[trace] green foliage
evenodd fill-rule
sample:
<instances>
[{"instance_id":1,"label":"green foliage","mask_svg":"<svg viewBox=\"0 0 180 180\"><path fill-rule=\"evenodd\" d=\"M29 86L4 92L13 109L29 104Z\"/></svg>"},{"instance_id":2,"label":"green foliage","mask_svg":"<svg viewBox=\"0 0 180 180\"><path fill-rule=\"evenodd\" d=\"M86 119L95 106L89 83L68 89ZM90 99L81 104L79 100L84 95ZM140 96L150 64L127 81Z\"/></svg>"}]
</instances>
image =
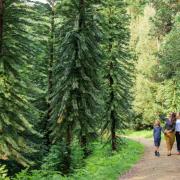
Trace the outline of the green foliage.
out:
<instances>
[{"instance_id":1,"label":"green foliage","mask_svg":"<svg viewBox=\"0 0 180 180\"><path fill-rule=\"evenodd\" d=\"M162 44L161 49L159 53L159 62L160 66L158 70L159 70L159 73L162 79L179 79L180 75L180 65L179 61L180 51L179 52L180 46L180 31L179 33L180 26L180 22L178 17L177 16L177 21L172 30L165 38L163 43Z\"/></svg>"},{"instance_id":2,"label":"green foliage","mask_svg":"<svg viewBox=\"0 0 180 180\"><path fill-rule=\"evenodd\" d=\"M25 154L34 152L32 142L30 146L32 147L28 146L30 140L24 140L28 135L37 134L33 129L32 124L30 124L35 118L37 114L35 108L31 105L30 101L33 100L29 97L33 89L29 88L31 86L27 78L26 73L31 70L31 63L32 57L36 54L35 44L33 40L35 35L32 30L32 26L33 26L36 15L31 6L27 4L27 1L21 1L19 0L15 2L12 0L3 1L2 7L0 31L0 76L0 134L1 132L0 141L0 156L5 156L10 159L13 159L25 166L32 164L25 156Z\"/></svg>"},{"instance_id":3,"label":"green foliage","mask_svg":"<svg viewBox=\"0 0 180 180\"><path fill-rule=\"evenodd\" d=\"M44 170L51 171L63 171L64 167L63 161L65 160L63 158L67 152L67 150L64 142L60 141L62 142L55 144L57 145L52 145L47 157L44 158L44 162L42 166L43 171ZM71 159L72 160L70 169L71 169L72 172L75 169L81 168L83 165L83 152L81 148L78 143L79 142L73 142L71 149L72 150Z\"/></svg>"},{"instance_id":4,"label":"green foliage","mask_svg":"<svg viewBox=\"0 0 180 180\"><path fill-rule=\"evenodd\" d=\"M88 180L95 179L99 180L106 179L112 180L116 179L125 172L131 168L133 164L137 162L143 153L144 149L143 146L135 142L131 141L126 141L125 139L125 144L120 148L122 149L115 152L112 155L111 146L107 146L103 148L104 145L99 143L95 144L95 147L94 152L86 161L86 165L84 169L80 170L79 170L69 179L76 179L83 180L87 179Z\"/></svg>"},{"instance_id":5,"label":"green foliage","mask_svg":"<svg viewBox=\"0 0 180 180\"><path fill-rule=\"evenodd\" d=\"M180 22L178 17L177 16L177 20L174 26L169 34L165 37L160 50L159 55L158 62L159 66L156 68L157 74L162 82L162 88L161 90L163 95L162 95L164 100L162 105L170 111L175 111L175 112L179 111L180 107L179 105L180 103L179 78L180 80L180 64L179 60L180 54L179 48L180 50L180 31L179 33L180 26Z\"/></svg>"},{"instance_id":6,"label":"green foliage","mask_svg":"<svg viewBox=\"0 0 180 180\"><path fill-rule=\"evenodd\" d=\"M17 174L15 178L12 179L15 180L56 180L63 179L63 178L59 173L54 171L50 171L46 170L46 171L35 170L31 172L29 172L26 170L22 171L22 172Z\"/></svg>"},{"instance_id":7,"label":"green foliage","mask_svg":"<svg viewBox=\"0 0 180 180\"><path fill-rule=\"evenodd\" d=\"M9 180L8 175L7 177L8 170L7 170L5 165L1 165L0 163L0 180Z\"/></svg>"},{"instance_id":8,"label":"green foliage","mask_svg":"<svg viewBox=\"0 0 180 180\"><path fill-rule=\"evenodd\" d=\"M169 1L161 0L150 0L150 1L153 5L156 10L156 14L155 15L152 19L153 26L152 27L151 33L160 39L166 35L166 34L170 32L173 26L174 22L174 18L179 10L180 6L180 5L179 1L175 0L167 0Z\"/></svg>"}]
</instances>

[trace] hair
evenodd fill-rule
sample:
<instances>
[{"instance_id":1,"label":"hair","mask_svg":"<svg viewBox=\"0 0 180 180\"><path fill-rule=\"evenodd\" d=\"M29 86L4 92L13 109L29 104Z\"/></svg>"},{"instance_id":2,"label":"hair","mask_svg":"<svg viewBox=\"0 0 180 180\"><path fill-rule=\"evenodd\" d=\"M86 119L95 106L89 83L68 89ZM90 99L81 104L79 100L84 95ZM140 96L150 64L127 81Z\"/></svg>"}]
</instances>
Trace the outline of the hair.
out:
<instances>
[{"instance_id":1,"label":"hair","mask_svg":"<svg viewBox=\"0 0 180 180\"><path fill-rule=\"evenodd\" d=\"M180 119L180 113L179 111L176 115L176 119Z\"/></svg>"},{"instance_id":2,"label":"hair","mask_svg":"<svg viewBox=\"0 0 180 180\"><path fill-rule=\"evenodd\" d=\"M176 113L174 112L172 112L170 116L170 120L171 122L175 122L176 120Z\"/></svg>"},{"instance_id":3,"label":"hair","mask_svg":"<svg viewBox=\"0 0 180 180\"><path fill-rule=\"evenodd\" d=\"M155 120L154 125L155 126L160 126L161 123L160 120Z\"/></svg>"}]
</instances>

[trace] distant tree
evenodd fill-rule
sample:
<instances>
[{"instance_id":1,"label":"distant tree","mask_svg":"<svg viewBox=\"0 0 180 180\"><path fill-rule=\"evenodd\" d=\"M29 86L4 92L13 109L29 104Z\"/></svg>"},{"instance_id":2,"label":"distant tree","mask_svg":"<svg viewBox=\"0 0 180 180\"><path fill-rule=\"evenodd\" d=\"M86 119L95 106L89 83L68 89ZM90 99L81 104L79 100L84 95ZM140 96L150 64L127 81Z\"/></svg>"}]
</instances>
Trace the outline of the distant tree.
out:
<instances>
[{"instance_id":1,"label":"distant tree","mask_svg":"<svg viewBox=\"0 0 180 180\"><path fill-rule=\"evenodd\" d=\"M170 32L174 24L174 18L179 10L180 6L180 4L179 0L172 0L168 1L160 0L149 0L149 1L153 6L155 8L156 12L155 16L152 19L152 29L151 31L152 35L156 36L159 40L162 40L163 37Z\"/></svg>"},{"instance_id":2,"label":"distant tree","mask_svg":"<svg viewBox=\"0 0 180 180\"><path fill-rule=\"evenodd\" d=\"M150 18L154 17L155 11L153 7L147 4L144 10L144 14L140 15L138 19L132 19L131 24L131 45L134 50L136 60L135 61L135 81L133 87L133 98L134 96L133 104L133 108L135 115L135 122L133 125L135 128L140 129L151 127L153 122L156 117L157 112L161 111L161 107L163 99L159 98L157 100L157 93L160 98L158 91L159 84L155 82L156 77L155 75L154 68L157 64L157 60L155 55L158 51L158 47L156 38L150 36L151 26Z\"/></svg>"},{"instance_id":3,"label":"distant tree","mask_svg":"<svg viewBox=\"0 0 180 180\"><path fill-rule=\"evenodd\" d=\"M163 90L165 99L164 104L169 111L175 111L175 112L179 111L180 107L179 105L180 101L179 81L180 79L180 63L179 59L180 55L180 30L179 32L180 26L180 20L179 16L177 16L175 25L173 26L171 31L165 38L159 53L157 72L158 75L160 80L162 80L163 86L164 84L164 88Z\"/></svg>"}]
</instances>

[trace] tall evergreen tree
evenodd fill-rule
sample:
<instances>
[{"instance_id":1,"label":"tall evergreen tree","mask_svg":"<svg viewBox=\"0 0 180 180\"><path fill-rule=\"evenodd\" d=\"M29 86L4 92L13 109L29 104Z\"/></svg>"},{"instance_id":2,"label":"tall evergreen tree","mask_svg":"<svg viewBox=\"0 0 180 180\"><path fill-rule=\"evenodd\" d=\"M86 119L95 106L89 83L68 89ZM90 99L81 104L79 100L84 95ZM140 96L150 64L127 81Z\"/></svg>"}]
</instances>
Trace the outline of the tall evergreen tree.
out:
<instances>
[{"instance_id":1,"label":"tall evergreen tree","mask_svg":"<svg viewBox=\"0 0 180 180\"><path fill-rule=\"evenodd\" d=\"M49 0L50 10L50 18L51 16L50 22L51 20L50 25L50 30L49 47L49 58L48 79L48 95L49 93L48 101L48 120L50 119L51 109L50 105L51 97L50 99L50 94L52 94L53 80L53 69L52 71L54 60L54 47L55 39L54 41L55 31L55 0Z\"/></svg>"},{"instance_id":2,"label":"tall evergreen tree","mask_svg":"<svg viewBox=\"0 0 180 180\"><path fill-rule=\"evenodd\" d=\"M70 166L71 146L74 135L76 134L81 143L81 144L85 151L88 142L89 134L93 133L95 130L97 107L98 103L96 96L98 93L98 71L100 59L99 42L99 31L96 22L95 16L96 14L94 4L95 6L95 1L91 0L77 0L79 1L71 0L66 0L61 11L63 22L61 29L61 35L59 40L58 59L54 67L54 91L51 105L52 109L52 117L51 115L52 124L51 128L52 132L53 141L56 141L62 138L65 140L67 149L67 155L65 159L65 169L69 169Z\"/></svg>"},{"instance_id":3,"label":"tall evergreen tree","mask_svg":"<svg viewBox=\"0 0 180 180\"><path fill-rule=\"evenodd\" d=\"M49 150L51 144L50 137L49 123L50 121L52 108L51 107L51 95L53 92L53 65L55 61L55 36L56 26L55 22L56 18L56 0L48 0L48 3L44 5L42 5L44 9L44 18L45 16L47 20L46 20L48 27L46 30L47 35L46 36L48 40L47 39L46 50L46 56L45 58L48 65L47 66L47 70L46 74L47 78L47 115L44 119L45 123L44 127L45 133L45 138L46 144Z\"/></svg>"},{"instance_id":4,"label":"tall evergreen tree","mask_svg":"<svg viewBox=\"0 0 180 180\"><path fill-rule=\"evenodd\" d=\"M29 102L29 98L27 96L28 89L28 85L23 80L22 75L25 69L25 64L27 67L30 58L33 57L35 51L34 50L33 35L29 33L32 25L33 19L35 15L31 7L29 6L28 1L16 0L18 1L10 0L0 0L0 154L1 158L4 157L7 159L13 159L26 166L32 163L24 156L27 153L33 152L33 149L28 145L27 140L23 137L31 134L36 134L29 120L33 118L32 112L34 112L33 108Z\"/></svg>"},{"instance_id":5,"label":"tall evergreen tree","mask_svg":"<svg viewBox=\"0 0 180 180\"><path fill-rule=\"evenodd\" d=\"M105 24L107 29L106 34L107 39L104 46L106 56L105 73L105 77L107 77L106 88L108 89L107 94L106 108L107 116L103 130L109 128L111 133L112 150L117 150L117 139L116 132L118 128L121 130L124 128L124 123L127 119L128 115L128 109L130 109L129 101L130 97L129 91L131 86L131 79L132 63L128 60L130 60L130 55L128 50L129 34L128 28L129 22L129 18L126 11L126 6L124 2L125 1L108 0L104 3L104 7L102 12L105 18Z\"/></svg>"}]
</instances>

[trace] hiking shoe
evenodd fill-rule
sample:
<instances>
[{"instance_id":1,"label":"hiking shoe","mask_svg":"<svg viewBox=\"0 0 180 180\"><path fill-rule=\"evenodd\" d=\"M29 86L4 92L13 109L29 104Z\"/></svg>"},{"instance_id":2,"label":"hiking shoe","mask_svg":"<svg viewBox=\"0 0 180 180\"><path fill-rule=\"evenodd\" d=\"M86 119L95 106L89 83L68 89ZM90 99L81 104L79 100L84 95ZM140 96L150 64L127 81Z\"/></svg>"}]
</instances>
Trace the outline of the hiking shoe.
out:
<instances>
[{"instance_id":1,"label":"hiking shoe","mask_svg":"<svg viewBox=\"0 0 180 180\"><path fill-rule=\"evenodd\" d=\"M157 153L159 152L155 151L155 156L159 155Z\"/></svg>"},{"instance_id":2,"label":"hiking shoe","mask_svg":"<svg viewBox=\"0 0 180 180\"><path fill-rule=\"evenodd\" d=\"M157 151L157 156L160 157L160 153L158 152Z\"/></svg>"}]
</instances>

